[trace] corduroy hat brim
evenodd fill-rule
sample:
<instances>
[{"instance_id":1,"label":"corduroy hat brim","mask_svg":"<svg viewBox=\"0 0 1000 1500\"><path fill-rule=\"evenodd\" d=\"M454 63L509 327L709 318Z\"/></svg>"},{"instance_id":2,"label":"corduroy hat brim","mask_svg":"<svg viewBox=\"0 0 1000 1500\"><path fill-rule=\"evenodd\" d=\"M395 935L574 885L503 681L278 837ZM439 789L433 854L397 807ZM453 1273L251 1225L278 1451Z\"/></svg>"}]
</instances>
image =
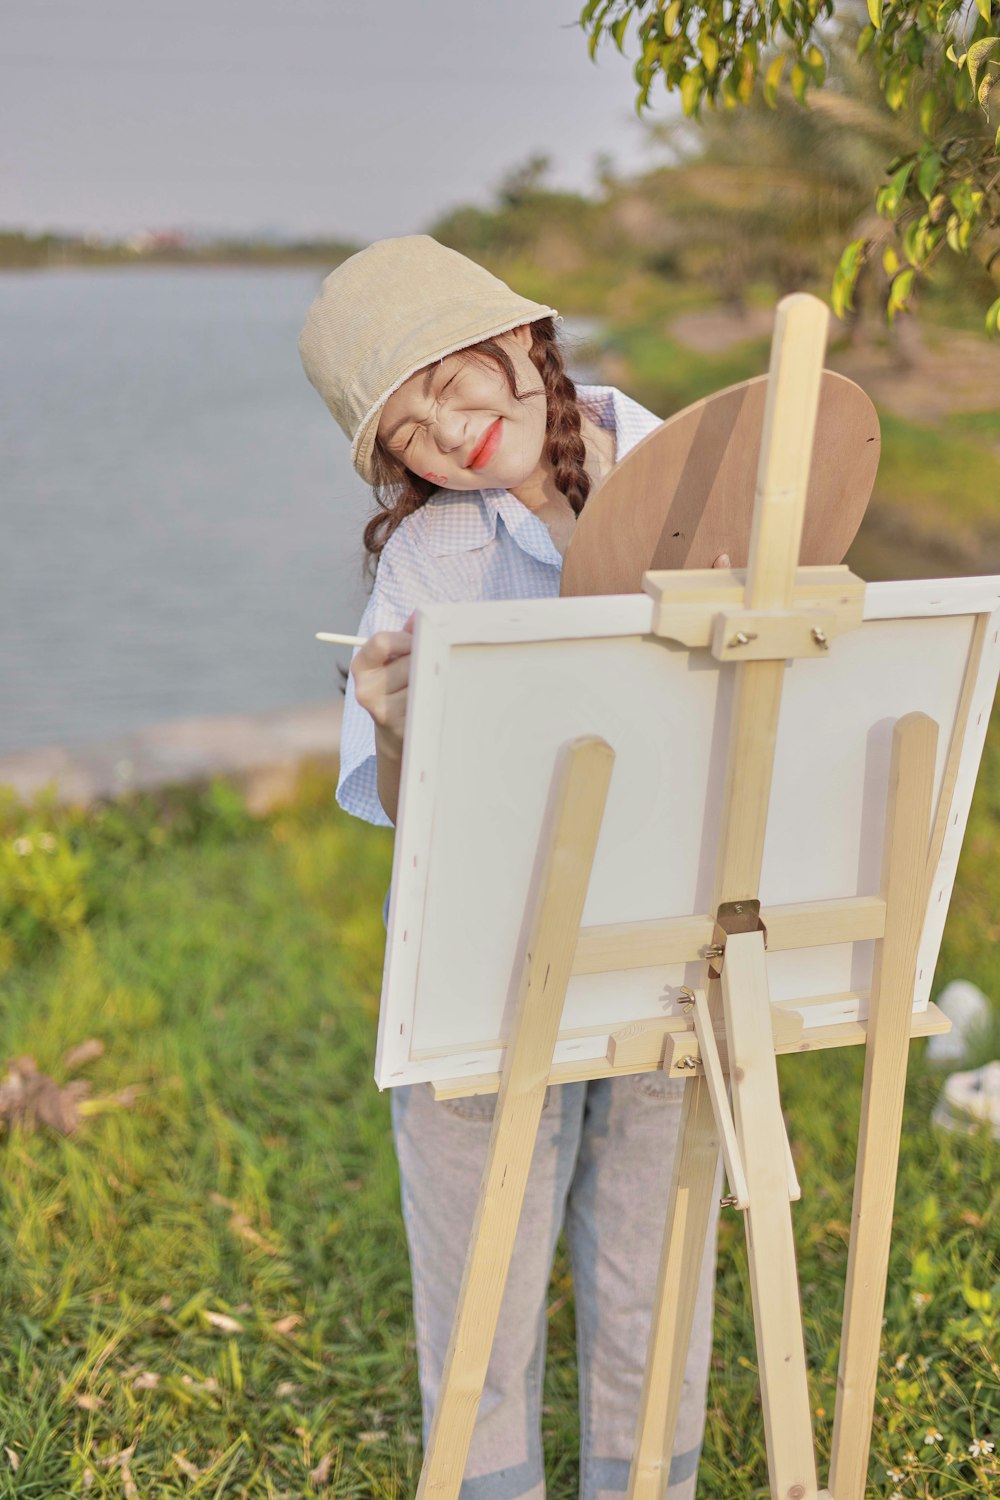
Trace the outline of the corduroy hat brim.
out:
<instances>
[{"instance_id":1,"label":"corduroy hat brim","mask_svg":"<svg viewBox=\"0 0 1000 1500\"><path fill-rule=\"evenodd\" d=\"M556 315L553 309L520 296L476 263L424 235L380 240L347 260L327 276L307 315L298 344L306 374L349 439L354 467L367 482L373 483L372 458L379 417L386 401L411 375L446 356L530 322Z\"/></svg>"}]
</instances>

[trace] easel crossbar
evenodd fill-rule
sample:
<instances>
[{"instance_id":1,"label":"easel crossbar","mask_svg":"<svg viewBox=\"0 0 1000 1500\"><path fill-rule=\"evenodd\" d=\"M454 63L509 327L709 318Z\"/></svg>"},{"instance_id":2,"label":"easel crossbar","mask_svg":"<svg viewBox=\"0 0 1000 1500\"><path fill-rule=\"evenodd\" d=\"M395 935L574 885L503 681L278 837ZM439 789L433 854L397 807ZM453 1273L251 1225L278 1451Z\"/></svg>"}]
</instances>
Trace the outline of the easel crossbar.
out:
<instances>
[{"instance_id":1,"label":"easel crossbar","mask_svg":"<svg viewBox=\"0 0 1000 1500\"><path fill-rule=\"evenodd\" d=\"M689 917L585 927L580 930L572 970L574 975L696 962L704 958L714 932L715 918L710 914ZM776 905L762 909L761 916L767 929L769 952L878 939L883 935L885 923L885 902L880 896L859 896L812 902Z\"/></svg>"},{"instance_id":2,"label":"easel crossbar","mask_svg":"<svg viewBox=\"0 0 1000 1500\"><path fill-rule=\"evenodd\" d=\"M698 1048L692 1025L678 1018L657 1029L649 1055L634 1057L627 1063L616 1064L604 1059L589 1059L553 1063L549 1078L550 1083L557 1084L650 1071L659 1068L664 1035L682 1035L690 1038L695 1053ZM774 1045L778 1055L864 1045L868 1037L868 1021L860 1020L812 1028L803 1032L799 1038ZM496 1093L500 1083L500 1072L477 1074L475 1078L457 1077L434 1080L430 1085L436 1099L451 1099ZM952 1024L934 1003L930 1003L924 1012L913 1013L910 1020L909 1037L913 1039L948 1033Z\"/></svg>"}]
</instances>

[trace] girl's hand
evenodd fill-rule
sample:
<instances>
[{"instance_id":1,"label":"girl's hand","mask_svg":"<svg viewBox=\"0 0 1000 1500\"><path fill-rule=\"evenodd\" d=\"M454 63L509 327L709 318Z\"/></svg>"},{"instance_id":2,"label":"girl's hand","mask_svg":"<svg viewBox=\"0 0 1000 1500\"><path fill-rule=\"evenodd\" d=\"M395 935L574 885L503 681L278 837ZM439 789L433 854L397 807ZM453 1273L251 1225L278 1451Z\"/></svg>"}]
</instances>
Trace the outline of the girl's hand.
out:
<instances>
[{"instance_id":1,"label":"girl's hand","mask_svg":"<svg viewBox=\"0 0 1000 1500\"><path fill-rule=\"evenodd\" d=\"M713 561L712 568L728 568L732 567L730 558L727 553L722 553Z\"/></svg>"},{"instance_id":2,"label":"girl's hand","mask_svg":"<svg viewBox=\"0 0 1000 1500\"><path fill-rule=\"evenodd\" d=\"M413 618L412 614L400 631L379 631L369 638L355 655L351 667L357 701L371 716L376 726L376 739L380 746L391 753L400 754L404 734L413 632Z\"/></svg>"}]
</instances>

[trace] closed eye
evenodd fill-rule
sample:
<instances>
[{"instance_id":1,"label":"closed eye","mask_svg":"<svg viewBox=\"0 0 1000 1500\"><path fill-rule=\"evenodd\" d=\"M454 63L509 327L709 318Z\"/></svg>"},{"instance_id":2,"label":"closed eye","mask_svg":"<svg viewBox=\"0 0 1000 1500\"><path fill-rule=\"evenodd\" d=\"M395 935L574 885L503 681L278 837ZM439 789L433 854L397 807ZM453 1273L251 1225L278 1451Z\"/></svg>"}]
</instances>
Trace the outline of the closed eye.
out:
<instances>
[{"instance_id":1,"label":"closed eye","mask_svg":"<svg viewBox=\"0 0 1000 1500\"><path fill-rule=\"evenodd\" d=\"M420 429L424 424L418 422L410 431L403 442L397 447L392 450L404 454L409 450L414 439ZM457 379L462 372L462 367L458 366L435 394L434 400L438 402L449 388Z\"/></svg>"}]
</instances>

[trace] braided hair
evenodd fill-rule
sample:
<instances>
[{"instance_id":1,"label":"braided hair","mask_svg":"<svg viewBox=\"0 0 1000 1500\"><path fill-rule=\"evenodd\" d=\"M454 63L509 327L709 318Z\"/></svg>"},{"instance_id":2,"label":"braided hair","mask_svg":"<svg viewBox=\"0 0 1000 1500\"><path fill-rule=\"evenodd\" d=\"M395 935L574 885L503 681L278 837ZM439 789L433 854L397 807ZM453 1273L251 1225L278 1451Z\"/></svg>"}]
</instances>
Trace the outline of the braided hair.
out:
<instances>
[{"instance_id":1,"label":"braided hair","mask_svg":"<svg viewBox=\"0 0 1000 1500\"><path fill-rule=\"evenodd\" d=\"M547 317L531 323L532 343L528 354L542 380L546 402L546 432L545 455L552 468L557 489L565 496L576 515L580 514L590 492L591 479L585 468L586 452L575 385L567 373L557 340L553 318ZM377 509L364 528L363 539L370 564L374 567L389 538L407 516L420 509L439 487L409 470L376 438L372 461L375 478L374 491ZM527 397L517 390L514 366L504 346L496 339L488 339L460 353L466 359L492 364L502 372L513 396L520 401Z\"/></svg>"}]
</instances>

